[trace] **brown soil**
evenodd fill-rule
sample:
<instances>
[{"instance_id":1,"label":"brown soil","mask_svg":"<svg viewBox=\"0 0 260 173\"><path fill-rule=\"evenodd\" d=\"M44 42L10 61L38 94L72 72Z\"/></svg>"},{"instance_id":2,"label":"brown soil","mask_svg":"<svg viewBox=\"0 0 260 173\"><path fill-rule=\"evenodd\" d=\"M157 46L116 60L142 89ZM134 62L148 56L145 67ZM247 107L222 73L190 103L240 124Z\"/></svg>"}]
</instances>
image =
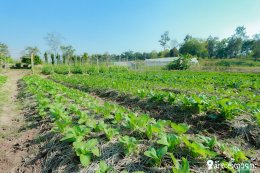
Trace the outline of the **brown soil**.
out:
<instances>
[{"instance_id":1,"label":"brown soil","mask_svg":"<svg viewBox=\"0 0 260 173\"><path fill-rule=\"evenodd\" d=\"M0 172L20 172L18 167L23 163L29 152L29 146L28 141L32 140L37 130L33 129L25 130L26 124L19 100L18 101L17 96L19 91L18 86L18 82L22 77L28 73L28 71L20 70L8 70L4 75L8 77L7 81L0 89L0 93L1 97L0 104ZM34 172L31 168L26 169L21 172Z\"/></svg>"}]
</instances>

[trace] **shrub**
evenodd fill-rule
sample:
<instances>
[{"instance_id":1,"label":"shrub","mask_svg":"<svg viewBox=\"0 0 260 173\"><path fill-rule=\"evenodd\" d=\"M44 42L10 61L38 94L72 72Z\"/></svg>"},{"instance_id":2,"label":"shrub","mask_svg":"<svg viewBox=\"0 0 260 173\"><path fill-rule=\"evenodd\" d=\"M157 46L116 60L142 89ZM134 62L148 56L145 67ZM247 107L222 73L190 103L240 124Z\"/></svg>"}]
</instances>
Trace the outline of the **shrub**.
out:
<instances>
[{"instance_id":1,"label":"shrub","mask_svg":"<svg viewBox=\"0 0 260 173\"><path fill-rule=\"evenodd\" d=\"M64 65L60 66L56 66L54 69L54 72L60 74L69 74L69 70L68 66L62 66Z\"/></svg>"},{"instance_id":2,"label":"shrub","mask_svg":"<svg viewBox=\"0 0 260 173\"><path fill-rule=\"evenodd\" d=\"M86 73L89 74L94 74L98 73L98 68L95 66L90 66L86 68Z\"/></svg>"},{"instance_id":3,"label":"shrub","mask_svg":"<svg viewBox=\"0 0 260 173\"><path fill-rule=\"evenodd\" d=\"M41 73L45 75L49 75L53 73L53 70L51 66L44 66L42 69Z\"/></svg>"},{"instance_id":4,"label":"shrub","mask_svg":"<svg viewBox=\"0 0 260 173\"><path fill-rule=\"evenodd\" d=\"M222 60L222 61L216 63L217 66L221 66L230 67L231 65L231 63L227 61Z\"/></svg>"},{"instance_id":5,"label":"shrub","mask_svg":"<svg viewBox=\"0 0 260 173\"><path fill-rule=\"evenodd\" d=\"M15 66L15 68L21 68L22 66L22 64L20 63L16 63Z\"/></svg>"},{"instance_id":6,"label":"shrub","mask_svg":"<svg viewBox=\"0 0 260 173\"><path fill-rule=\"evenodd\" d=\"M24 56L21 58L21 62L27 64L31 64L31 58L26 56ZM42 64L42 61L38 55L35 55L34 58L34 65Z\"/></svg>"},{"instance_id":7,"label":"shrub","mask_svg":"<svg viewBox=\"0 0 260 173\"><path fill-rule=\"evenodd\" d=\"M80 66L76 66L72 68L71 71L73 74L83 74L83 70Z\"/></svg>"},{"instance_id":8,"label":"shrub","mask_svg":"<svg viewBox=\"0 0 260 173\"><path fill-rule=\"evenodd\" d=\"M166 65L165 69L168 70L185 70L189 68L190 67L190 63L189 62L191 58L190 59L190 55L185 55L187 56L182 56L180 57L176 60L172 62L167 65Z\"/></svg>"}]
</instances>

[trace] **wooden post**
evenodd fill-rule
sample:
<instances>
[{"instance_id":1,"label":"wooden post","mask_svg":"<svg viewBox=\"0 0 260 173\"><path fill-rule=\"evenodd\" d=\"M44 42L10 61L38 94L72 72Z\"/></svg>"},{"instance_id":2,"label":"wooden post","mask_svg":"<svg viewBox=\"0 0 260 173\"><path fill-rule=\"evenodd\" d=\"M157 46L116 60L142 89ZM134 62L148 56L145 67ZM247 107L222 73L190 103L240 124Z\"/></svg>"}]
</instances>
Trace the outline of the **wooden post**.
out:
<instances>
[{"instance_id":1,"label":"wooden post","mask_svg":"<svg viewBox=\"0 0 260 173\"><path fill-rule=\"evenodd\" d=\"M70 56L68 56L68 64L69 74L69 76L71 72L70 63Z\"/></svg>"},{"instance_id":2,"label":"wooden post","mask_svg":"<svg viewBox=\"0 0 260 173\"><path fill-rule=\"evenodd\" d=\"M7 67L7 59L5 55L4 60L4 68L6 71Z\"/></svg>"},{"instance_id":3,"label":"wooden post","mask_svg":"<svg viewBox=\"0 0 260 173\"><path fill-rule=\"evenodd\" d=\"M32 72L34 75L34 55L35 54L31 53L31 66Z\"/></svg>"},{"instance_id":4,"label":"wooden post","mask_svg":"<svg viewBox=\"0 0 260 173\"><path fill-rule=\"evenodd\" d=\"M98 55L96 61L97 59L97 64L98 74L99 72L99 60Z\"/></svg>"}]
</instances>

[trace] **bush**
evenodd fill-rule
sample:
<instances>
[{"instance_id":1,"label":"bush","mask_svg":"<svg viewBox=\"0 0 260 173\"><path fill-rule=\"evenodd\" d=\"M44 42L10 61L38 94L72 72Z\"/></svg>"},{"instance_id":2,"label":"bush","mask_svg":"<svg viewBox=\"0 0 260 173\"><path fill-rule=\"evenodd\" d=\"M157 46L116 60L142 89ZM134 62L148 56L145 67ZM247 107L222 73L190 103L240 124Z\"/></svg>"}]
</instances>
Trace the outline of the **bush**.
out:
<instances>
[{"instance_id":1,"label":"bush","mask_svg":"<svg viewBox=\"0 0 260 173\"><path fill-rule=\"evenodd\" d=\"M60 74L69 74L69 70L68 66L61 65L63 66L57 66L54 68L54 72Z\"/></svg>"},{"instance_id":2,"label":"bush","mask_svg":"<svg viewBox=\"0 0 260 173\"><path fill-rule=\"evenodd\" d=\"M21 62L27 64L31 64L31 58L26 56L24 56L21 58ZM34 65L42 64L42 61L38 55L35 55L34 58Z\"/></svg>"},{"instance_id":3,"label":"bush","mask_svg":"<svg viewBox=\"0 0 260 173\"><path fill-rule=\"evenodd\" d=\"M45 75L49 75L53 73L53 70L51 66L44 66L42 69L41 73Z\"/></svg>"},{"instance_id":4,"label":"bush","mask_svg":"<svg viewBox=\"0 0 260 173\"><path fill-rule=\"evenodd\" d=\"M109 68L109 72L124 72L128 71L128 68L126 67L114 66L110 66Z\"/></svg>"},{"instance_id":5,"label":"bush","mask_svg":"<svg viewBox=\"0 0 260 173\"><path fill-rule=\"evenodd\" d=\"M95 66L90 66L86 68L86 70L87 74L94 74L98 73L98 68Z\"/></svg>"},{"instance_id":6,"label":"bush","mask_svg":"<svg viewBox=\"0 0 260 173\"><path fill-rule=\"evenodd\" d=\"M231 63L227 61L222 60L222 61L216 63L217 66L221 66L230 67L231 65Z\"/></svg>"},{"instance_id":7,"label":"bush","mask_svg":"<svg viewBox=\"0 0 260 173\"><path fill-rule=\"evenodd\" d=\"M189 68L190 66L190 62L189 64L190 59L191 59L189 55L185 56L179 57L180 58L172 62L167 65L166 65L165 69L168 70L185 70Z\"/></svg>"},{"instance_id":8,"label":"bush","mask_svg":"<svg viewBox=\"0 0 260 173\"><path fill-rule=\"evenodd\" d=\"M19 68L18 69L22 67L22 64L20 63L16 63L15 66L15 68Z\"/></svg>"},{"instance_id":9,"label":"bush","mask_svg":"<svg viewBox=\"0 0 260 173\"><path fill-rule=\"evenodd\" d=\"M76 67L72 67L71 72L71 73L76 74L83 74L83 69L79 66L74 66Z\"/></svg>"},{"instance_id":10,"label":"bush","mask_svg":"<svg viewBox=\"0 0 260 173\"><path fill-rule=\"evenodd\" d=\"M103 65L99 67L99 73L107 73L109 69L107 68L109 67Z\"/></svg>"}]
</instances>

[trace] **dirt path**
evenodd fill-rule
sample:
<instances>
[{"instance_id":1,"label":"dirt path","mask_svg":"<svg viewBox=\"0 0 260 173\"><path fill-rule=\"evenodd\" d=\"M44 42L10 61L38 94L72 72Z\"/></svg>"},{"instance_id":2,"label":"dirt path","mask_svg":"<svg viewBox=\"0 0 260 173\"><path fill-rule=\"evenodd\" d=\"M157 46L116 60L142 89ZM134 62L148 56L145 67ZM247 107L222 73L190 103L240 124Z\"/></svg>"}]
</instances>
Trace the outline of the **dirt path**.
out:
<instances>
[{"instance_id":1,"label":"dirt path","mask_svg":"<svg viewBox=\"0 0 260 173\"><path fill-rule=\"evenodd\" d=\"M24 128L26 124L23 118L23 113L21 109L21 105L17 99L18 92L18 87L17 82L29 71L19 70L10 70L4 74L8 77L7 81L0 89L0 172L17 172L16 167L20 165L26 156L27 151L22 147L25 141L32 139L34 133L33 130L20 130Z\"/></svg>"}]
</instances>

